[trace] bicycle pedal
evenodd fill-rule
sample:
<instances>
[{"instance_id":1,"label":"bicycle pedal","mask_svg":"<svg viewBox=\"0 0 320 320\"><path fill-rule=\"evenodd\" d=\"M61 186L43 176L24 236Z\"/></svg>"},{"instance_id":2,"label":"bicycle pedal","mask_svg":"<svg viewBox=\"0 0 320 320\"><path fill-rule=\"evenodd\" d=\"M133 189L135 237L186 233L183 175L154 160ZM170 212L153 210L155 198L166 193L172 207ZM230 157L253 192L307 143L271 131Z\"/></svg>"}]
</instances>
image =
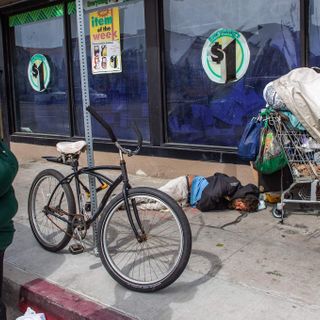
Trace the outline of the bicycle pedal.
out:
<instances>
[{"instance_id":1,"label":"bicycle pedal","mask_svg":"<svg viewBox=\"0 0 320 320\"><path fill-rule=\"evenodd\" d=\"M69 246L69 250L72 254L76 255L74 254L79 254L84 252L84 247L80 244L73 244Z\"/></svg>"}]
</instances>

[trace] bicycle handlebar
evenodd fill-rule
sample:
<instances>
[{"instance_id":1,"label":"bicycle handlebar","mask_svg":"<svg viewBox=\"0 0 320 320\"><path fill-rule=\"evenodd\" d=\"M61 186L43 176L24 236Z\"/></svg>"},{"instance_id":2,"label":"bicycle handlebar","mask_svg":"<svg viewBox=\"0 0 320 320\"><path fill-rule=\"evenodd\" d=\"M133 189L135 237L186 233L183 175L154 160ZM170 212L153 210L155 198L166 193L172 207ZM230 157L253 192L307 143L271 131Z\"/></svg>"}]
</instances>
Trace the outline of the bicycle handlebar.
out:
<instances>
[{"instance_id":1,"label":"bicycle handlebar","mask_svg":"<svg viewBox=\"0 0 320 320\"><path fill-rule=\"evenodd\" d=\"M110 138L112 142L114 142L117 148L129 156L136 154L140 151L142 144L143 140L142 135L135 123L133 123L133 128L137 136L137 146L135 150L133 150L126 148L122 147L118 141L110 125L98 114L96 110L94 110L91 106L87 106L87 111L99 122L101 126L105 128L108 133Z\"/></svg>"}]
</instances>

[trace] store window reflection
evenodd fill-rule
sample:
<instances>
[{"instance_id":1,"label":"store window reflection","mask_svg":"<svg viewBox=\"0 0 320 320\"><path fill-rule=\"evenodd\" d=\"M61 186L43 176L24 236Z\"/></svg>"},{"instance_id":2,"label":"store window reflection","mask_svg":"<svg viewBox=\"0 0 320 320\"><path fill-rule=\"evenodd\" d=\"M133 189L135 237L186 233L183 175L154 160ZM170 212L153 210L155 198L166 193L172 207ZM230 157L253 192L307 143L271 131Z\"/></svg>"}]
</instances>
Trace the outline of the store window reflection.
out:
<instances>
[{"instance_id":1,"label":"store window reflection","mask_svg":"<svg viewBox=\"0 0 320 320\"><path fill-rule=\"evenodd\" d=\"M17 15L13 21L18 21L17 25L11 26L14 28L15 42L13 61L16 111L16 123L17 131L32 133L43 133L70 135L68 104L68 95L66 69L66 59L64 45L64 35L63 16L55 17L43 18L50 11L51 7L36 11L40 14L30 14L31 21L24 21ZM28 79L28 66L30 59L36 54L41 54L47 58L50 68L50 80L47 89L42 92L38 92L33 89ZM54 6L55 10L59 9L63 10L62 7ZM43 20L37 21L38 17L42 17ZM61 14L62 10L57 12Z\"/></svg>"},{"instance_id":2,"label":"store window reflection","mask_svg":"<svg viewBox=\"0 0 320 320\"><path fill-rule=\"evenodd\" d=\"M89 84L90 104L97 109L102 116L108 121L113 128L117 136L121 139L129 140L136 139L135 132L129 128L134 120L142 132L144 140L150 140L147 83L146 58L145 30L144 13L144 1L138 0L119 5L120 25L120 37L122 68L122 72L118 73L98 74L92 74L91 63L91 56L89 22L89 13L95 11L103 10L108 7L100 7L89 11L85 11L86 46ZM84 128L83 121L79 58L77 34L76 16L72 14L71 19L73 64L76 111L76 133L79 135L84 135ZM93 119L93 133L95 137L105 138L108 137L104 129Z\"/></svg>"},{"instance_id":3,"label":"store window reflection","mask_svg":"<svg viewBox=\"0 0 320 320\"><path fill-rule=\"evenodd\" d=\"M165 51L166 77L166 93L168 133L168 142L223 146L236 147L246 122L264 106L262 95L263 88L270 81L286 73L293 68L300 66L300 43L299 0L244 1L222 0L211 1L207 0L196 2L192 0L179 1L171 0L164 0ZM235 29L243 34L247 41L251 52L251 59L246 75L239 81L223 85L210 81L202 67L201 60L202 49L206 40L213 32L220 28Z\"/></svg>"}]
</instances>

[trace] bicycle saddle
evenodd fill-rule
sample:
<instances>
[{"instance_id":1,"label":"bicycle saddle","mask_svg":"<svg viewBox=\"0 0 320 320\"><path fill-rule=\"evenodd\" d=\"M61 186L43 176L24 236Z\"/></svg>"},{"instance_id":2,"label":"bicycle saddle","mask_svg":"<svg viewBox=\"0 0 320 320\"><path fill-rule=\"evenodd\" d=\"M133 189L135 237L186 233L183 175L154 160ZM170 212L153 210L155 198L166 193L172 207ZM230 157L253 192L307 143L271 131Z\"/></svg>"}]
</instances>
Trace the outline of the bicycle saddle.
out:
<instances>
[{"instance_id":1,"label":"bicycle saddle","mask_svg":"<svg viewBox=\"0 0 320 320\"><path fill-rule=\"evenodd\" d=\"M85 141L78 141L74 142L60 142L56 145L58 152L62 153L63 154L77 154L85 151L87 145Z\"/></svg>"}]
</instances>

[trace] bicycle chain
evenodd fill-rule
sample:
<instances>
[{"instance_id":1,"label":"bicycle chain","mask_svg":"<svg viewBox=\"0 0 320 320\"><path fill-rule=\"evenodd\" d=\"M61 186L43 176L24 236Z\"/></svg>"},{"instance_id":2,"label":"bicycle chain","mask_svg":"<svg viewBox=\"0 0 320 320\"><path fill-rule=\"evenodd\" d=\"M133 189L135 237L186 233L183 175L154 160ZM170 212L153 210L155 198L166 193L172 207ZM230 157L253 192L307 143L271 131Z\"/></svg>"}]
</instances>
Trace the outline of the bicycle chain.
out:
<instances>
[{"instance_id":1,"label":"bicycle chain","mask_svg":"<svg viewBox=\"0 0 320 320\"><path fill-rule=\"evenodd\" d=\"M51 208L49 209L61 216L65 215L74 217L73 218L72 220L72 224L73 230L75 230L74 223L75 219L80 218L83 222L82 226L82 230L78 229L81 239L84 239L86 235L87 231L86 222L85 224L84 216L79 214L71 214L61 209L49 207ZM74 233L72 234L68 233L67 231L63 229L58 225L50 218L48 214L47 213L47 218L60 230L66 234L72 239L80 241L75 235L74 237ZM83 235L80 233L83 232Z\"/></svg>"}]
</instances>

